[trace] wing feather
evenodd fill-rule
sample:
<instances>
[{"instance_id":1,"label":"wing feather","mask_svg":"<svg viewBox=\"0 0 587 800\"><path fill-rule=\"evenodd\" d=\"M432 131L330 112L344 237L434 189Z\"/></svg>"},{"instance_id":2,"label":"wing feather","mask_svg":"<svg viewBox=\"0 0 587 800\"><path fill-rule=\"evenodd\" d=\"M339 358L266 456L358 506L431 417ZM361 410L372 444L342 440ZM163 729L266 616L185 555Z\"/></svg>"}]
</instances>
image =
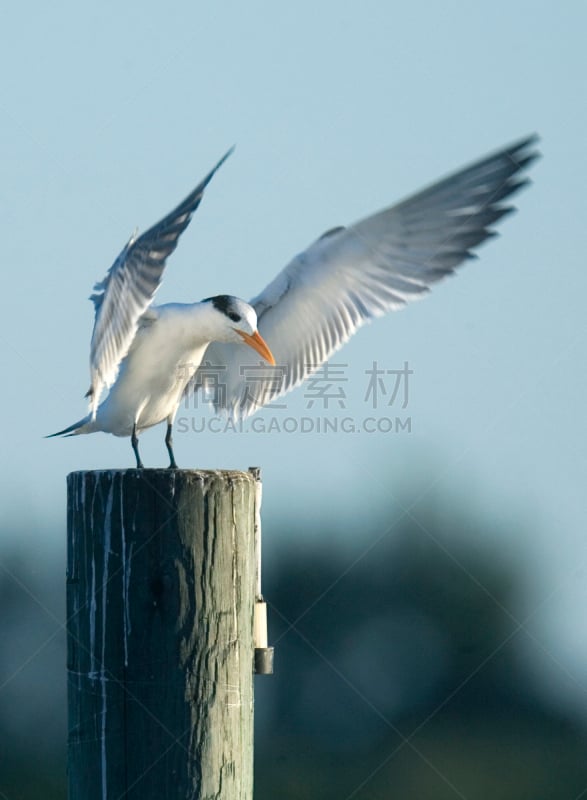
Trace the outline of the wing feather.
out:
<instances>
[{"instance_id":1,"label":"wing feather","mask_svg":"<svg viewBox=\"0 0 587 800\"><path fill-rule=\"evenodd\" d=\"M127 353L134 338L140 318L148 308L161 281L167 258L175 250L179 238L190 222L202 199L205 188L232 151L231 148L194 190L169 214L139 237L134 234L119 255L103 280L94 286L94 292L90 298L94 304L95 318L90 351L91 386L89 391L91 412L94 416L104 386L109 386L114 382L121 361Z\"/></svg>"},{"instance_id":2,"label":"wing feather","mask_svg":"<svg viewBox=\"0 0 587 800\"><path fill-rule=\"evenodd\" d=\"M216 368L223 388L213 399L216 410L227 410L234 418L243 418L295 387L339 349L360 326L372 319L424 296L433 284L450 274L466 260L474 257L473 250L494 234L490 228L513 209L500 203L528 183L520 176L538 155L534 147L538 137L530 136L451 175L394 206L368 217L349 227L332 229L292 260L252 303L257 311L259 331L271 348L278 366L266 369L264 377L258 359L248 348L218 343L209 346L204 361L209 376ZM196 377L196 386L207 385L204 369Z\"/></svg>"}]
</instances>

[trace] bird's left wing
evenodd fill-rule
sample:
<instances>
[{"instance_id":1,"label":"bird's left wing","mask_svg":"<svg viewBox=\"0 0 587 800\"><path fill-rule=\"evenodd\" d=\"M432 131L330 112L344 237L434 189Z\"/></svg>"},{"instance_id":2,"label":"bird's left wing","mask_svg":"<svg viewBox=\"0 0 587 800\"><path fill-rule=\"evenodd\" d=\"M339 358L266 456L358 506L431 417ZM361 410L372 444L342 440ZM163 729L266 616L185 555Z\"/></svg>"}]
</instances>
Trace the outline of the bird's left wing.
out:
<instances>
[{"instance_id":1,"label":"bird's left wing","mask_svg":"<svg viewBox=\"0 0 587 800\"><path fill-rule=\"evenodd\" d=\"M425 295L432 284L452 273L457 266L474 255L471 251L493 234L491 226L512 209L501 203L527 182L521 174L537 156L534 146L537 137L528 137L446 178L400 203L365 219L350 227L333 229L296 257L252 303L258 313L258 329L272 350L277 366L273 368L261 364L248 348L218 343L210 344L196 378L196 386L207 388L216 410L226 410L235 418L243 418L299 384L331 356L365 322Z\"/></svg>"},{"instance_id":2,"label":"bird's left wing","mask_svg":"<svg viewBox=\"0 0 587 800\"><path fill-rule=\"evenodd\" d=\"M194 190L169 214L139 237L133 236L119 255L103 280L95 285L91 299L95 308L95 319L91 343L90 362L91 384L89 392L91 412L94 416L104 386L110 386L115 380L120 363L128 351L136 332L139 319L148 308L161 281L167 258L175 249L180 235L189 224L202 199L205 188L232 151L231 148Z\"/></svg>"}]
</instances>

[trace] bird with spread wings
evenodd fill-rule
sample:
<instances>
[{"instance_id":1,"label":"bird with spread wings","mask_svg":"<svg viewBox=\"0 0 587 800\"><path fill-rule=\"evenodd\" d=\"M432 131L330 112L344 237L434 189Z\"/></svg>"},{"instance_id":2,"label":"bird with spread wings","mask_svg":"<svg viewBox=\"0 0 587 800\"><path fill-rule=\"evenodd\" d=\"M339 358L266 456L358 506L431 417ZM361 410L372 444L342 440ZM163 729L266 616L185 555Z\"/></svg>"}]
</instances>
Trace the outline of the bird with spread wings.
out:
<instances>
[{"instance_id":1,"label":"bird with spread wings","mask_svg":"<svg viewBox=\"0 0 587 800\"><path fill-rule=\"evenodd\" d=\"M224 294L197 303L152 305L167 260L198 207L210 180L232 151L228 152L178 207L139 237L133 235L93 294L95 320L90 351L90 410L88 416L53 436L101 432L130 437L138 467L142 466L138 449L138 432L166 420L166 443L172 468L176 466L172 446L172 425L183 394L207 388L215 410L242 419L297 386L332 356L364 323L426 295L432 285L456 271L493 232L495 224L514 209L505 202L527 183L526 170L537 157L537 136L529 136L454 173L406 199L349 226L330 229L296 257L250 302ZM280 369L252 383L246 379L246 367L259 364L259 356ZM222 373L222 384L209 385L210 367ZM105 388L110 392L101 400Z\"/></svg>"}]
</instances>

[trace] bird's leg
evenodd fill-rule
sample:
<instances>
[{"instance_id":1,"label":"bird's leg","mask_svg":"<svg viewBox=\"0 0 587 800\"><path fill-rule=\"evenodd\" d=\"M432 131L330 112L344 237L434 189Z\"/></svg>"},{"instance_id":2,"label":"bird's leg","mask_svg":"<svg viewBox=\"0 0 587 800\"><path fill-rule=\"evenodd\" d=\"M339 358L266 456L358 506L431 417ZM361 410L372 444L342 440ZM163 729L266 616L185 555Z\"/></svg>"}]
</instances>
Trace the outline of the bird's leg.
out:
<instances>
[{"instance_id":1,"label":"bird's leg","mask_svg":"<svg viewBox=\"0 0 587 800\"><path fill-rule=\"evenodd\" d=\"M136 422L133 426L131 438L131 443L136 459L137 465L137 469L143 469L143 464L140 457L138 446L138 438L136 432Z\"/></svg>"},{"instance_id":2,"label":"bird's leg","mask_svg":"<svg viewBox=\"0 0 587 800\"><path fill-rule=\"evenodd\" d=\"M165 438L165 442L168 452L170 459L169 469L178 469L177 465L175 461L173 450L172 429L172 423L168 421L166 434Z\"/></svg>"}]
</instances>

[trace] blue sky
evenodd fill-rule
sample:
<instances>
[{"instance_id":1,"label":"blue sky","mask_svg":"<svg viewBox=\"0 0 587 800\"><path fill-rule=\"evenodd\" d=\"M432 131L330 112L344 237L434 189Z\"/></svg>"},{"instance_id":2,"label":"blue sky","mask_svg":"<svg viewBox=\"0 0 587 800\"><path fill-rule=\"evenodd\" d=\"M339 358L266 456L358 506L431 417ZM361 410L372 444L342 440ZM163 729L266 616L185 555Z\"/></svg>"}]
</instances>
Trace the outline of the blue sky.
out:
<instances>
[{"instance_id":1,"label":"blue sky","mask_svg":"<svg viewBox=\"0 0 587 800\"><path fill-rule=\"evenodd\" d=\"M136 226L143 230L176 205L233 142L237 150L211 184L200 210L169 263L158 301L189 301L224 292L251 298L290 258L330 226L353 222L499 146L536 130L544 158L532 169L533 186L515 199L520 212L500 225L501 236L479 251L480 257L422 301L365 328L332 360L345 365L346 414L359 422L366 416L365 373L374 363L387 370L410 364L409 434L177 434L176 456L183 467L246 467L259 464L264 469L266 518L276 520L294 514L306 522L309 536L319 536L320 519L361 519L363 509L395 504L414 513L440 496L495 517L497 543L529 566L542 607L531 623L574 675L587 661L587 632L578 610L587 599L578 570L585 562L585 292L584 243L587 105L585 101L585 5L495 2L491 4L358 2L210 4L183 3L11 4L0 32L1 199L5 273L0 335L4 412L2 484L5 537L14 518L29 515L31 547L64 519L65 475L73 469L132 466L129 442L102 435L49 442L40 438L84 415L92 309L86 298ZM161 428L143 436L142 453L148 466L166 464ZM308 397L300 390L287 397L286 417L307 416ZM357 554L377 534L375 521L352 546Z\"/></svg>"}]
</instances>

